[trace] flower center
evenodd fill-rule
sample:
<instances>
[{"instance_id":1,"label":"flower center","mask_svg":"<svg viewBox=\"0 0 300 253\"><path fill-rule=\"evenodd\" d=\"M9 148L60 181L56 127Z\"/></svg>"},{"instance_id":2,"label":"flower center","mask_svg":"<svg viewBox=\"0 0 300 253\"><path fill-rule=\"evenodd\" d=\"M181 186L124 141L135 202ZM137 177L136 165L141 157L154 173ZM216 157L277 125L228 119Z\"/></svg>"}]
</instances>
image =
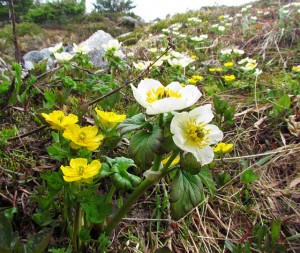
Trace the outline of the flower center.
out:
<instances>
[{"instance_id":1,"label":"flower center","mask_svg":"<svg viewBox=\"0 0 300 253\"><path fill-rule=\"evenodd\" d=\"M205 147L205 146L209 145L209 137L210 129L207 129L205 126L207 125L203 122L201 122L197 125L195 120L191 120L187 126L186 130L186 134L187 142L189 145L197 146L201 148Z\"/></svg>"},{"instance_id":2,"label":"flower center","mask_svg":"<svg viewBox=\"0 0 300 253\"><path fill-rule=\"evenodd\" d=\"M165 98L170 98L168 97L176 98L180 98L183 96L177 91L171 90L164 87L160 87L156 89L157 90L152 89L148 91L146 95L147 97L146 101L150 103L152 103L158 100Z\"/></svg>"},{"instance_id":3,"label":"flower center","mask_svg":"<svg viewBox=\"0 0 300 253\"><path fill-rule=\"evenodd\" d=\"M82 131L79 135L79 139L80 141L84 141L85 137L86 139L86 134L83 132Z\"/></svg>"},{"instance_id":4,"label":"flower center","mask_svg":"<svg viewBox=\"0 0 300 253\"><path fill-rule=\"evenodd\" d=\"M84 166L79 166L78 169L78 174L81 175L83 174L84 170Z\"/></svg>"}]
</instances>

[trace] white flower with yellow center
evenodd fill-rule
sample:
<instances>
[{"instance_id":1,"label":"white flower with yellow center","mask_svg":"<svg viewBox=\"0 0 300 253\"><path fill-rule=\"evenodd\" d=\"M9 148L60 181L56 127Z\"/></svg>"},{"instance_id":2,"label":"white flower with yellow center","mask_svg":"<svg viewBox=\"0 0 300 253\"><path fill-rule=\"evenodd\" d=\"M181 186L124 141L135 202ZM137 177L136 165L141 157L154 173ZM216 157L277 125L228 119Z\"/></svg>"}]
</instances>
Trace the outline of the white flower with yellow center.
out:
<instances>
[{"instance_id":1,"label":"white flower with yellow center","mask_svg":"<svg viewBox=\"0 0 300 253\"><path fill-rule=\"evenodd\" d=\"M113 39L109 41L108 42L107 44L103 44L102 47L105 51L111 50L115 50L115 51L119 49L121 47L121 43L117 40L115 39Z\"/></svg>"},{"instance_id":2,"label":"white flower with yellow center","mask_svg":"<svg viewBox=\"0 0 300 253\"><path fill-rule=\"evenodd\" d=\"M62 48L63 44L61 41L60 43L59 43L52 47L49 47L48 49L51 53L55 53L56 52Z\"/></svg>"},{"instance_id":3,"label":"white flower with yellow center","mask_svg":"<svg viewBox=\"0 0 300 253\"><path fill-rule=\"evenodd\" d=\"M88 46L81 44L82 45L78 45L74 43L73 44L73 50L75 53L79 53L86 54L91 50Z\"/></svg>"},{"instance_id":4,"label":"white flower with yellow center","mask_svg":"<svg viewBox=\"0 0 300 253\"><path fill-rule=\"evenodd\" d=\"M181 86L179 82L173 82L165 87L159 81L152 79L147 79L140 82L137 88L131 84L134 96L138 103L145 108L147 114L152 115L174 111L184 109L196 103L201 96L201 93L196 86L192 85L188 85L184 87Z\"/></svg>"},{"instance_id":5,"label":"white flower with yellow center","mask_svg":"<svg viewBox=\"0 0 300 253\"><path fill-rule=\"evenodd\" d=\"M171 132L173 135L173 141L178 147L184 151L192 153L196 157L197 161L203 165L208 164L212 161L214 157L214 153L213 148L209 145L214 145L223 139L223 134L221 130L216 126L211 124L207 124L214 118L211 108L211 104L206 104L208 105L201 106L189 112L184 112L176 114L173 118L171 124Z\"/></svg>"},{"instance_id":6,"label":"white flower with yellow center","mask_svg":"<svg viewBox=\"0 0 300 253\"><path fill-rule=\"evenodd\" d=\"M61 52L63 53L54 53L54 56L57 61L63 63L61 62L66 62L71 60L72 59L74 55L69 54L71 53L65 52Z\"/></svg>"}]
</instances>

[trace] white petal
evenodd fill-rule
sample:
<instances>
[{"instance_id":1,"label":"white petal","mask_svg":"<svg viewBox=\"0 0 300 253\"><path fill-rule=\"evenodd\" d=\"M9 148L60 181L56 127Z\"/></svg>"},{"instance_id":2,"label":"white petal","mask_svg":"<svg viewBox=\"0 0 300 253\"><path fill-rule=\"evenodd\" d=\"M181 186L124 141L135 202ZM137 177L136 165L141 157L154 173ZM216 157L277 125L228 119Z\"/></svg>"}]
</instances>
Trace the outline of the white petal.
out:
<instances>
[{"instance_id":1,"label":"white petal","mask_svg":"<svg viewBox=\"0 0 300 253\"><path fill-rule=\"evenodd\" d=\"M196 158L201 164L201 165L205 165L208 164L213 161L214 155L213 149L209 146L207 146L201 149L198 149L197 152L192 152L193 154Z\"/></svg>"},{"instance_id":2,"label":"white petal","mask_svg":"<svg viewBox=\"0 0 300 253\"><path fill-rule=\"evenodd\" d=\"M146 113L150 115L153 115L161 113L169 112L177 110L181 110L186 108L186 101L182 99L176 98L165 98L156 101L148 105Z\"/></svg>"},{"instance_id":3,"label":"white petal","mask_svg":"<svg viewBox=\"0 0 300 253\"><path fill-rule=\"evenodd\" d=\"M191 118L192 118L196 119L196 123L199 124L201 122L207 123L211 121L212 120L214 116L211 109L211 104L206 104L206 105L198 107L189 112Z\"/></svg>"},{"instance_id":4,"label":"white petal","mask_svg":"<svg viewBox=\"0 0 300 253\"><path fill-rule=\"evenodd\" d=\"M181 91L183 88L179 82L171 82L170 84L166 86L166 89L169 89L175 91Z\"/></svg>"},{"instance_id":5,"label":"white petal","mask_svg":"<svg viewBox=\"0 0 300 253\"><path fill-rule=\"evenodd\" d=\"M210 141L209 145L214 144L215 144L223 139L223 133L217 126L210 124L209 124L205 127L210 129L210 131L209 135Z\"/></svg>"},{"instance_id":6,"label":"white petal","mask_svg":"<svg viewBox=\"0 0 300 253\"><path fill-rule=\"evenodd\" d=\"M197 87L193 85L187 85L181 90L182 96L185 99L186 103L186 108L191 106L197 102L198 101L202 94L201 93Z\"/></svg>"},{"instance_id":7,"label":"white petal","mask_svg":"<svg viewBox=\"0 0 300 253\"><path fill-rule=\"evenodd\" d=\"M134 85L130 84L133 92L133 94L138 103L142 106L146 108L148 108L146 107L150 104L146 102L145 96L142 96L144 95L139 92L139 91Z\"/></svg>"},{"instance_id":8,"label":"white petal","mask_svg":"<svg viewBox=\"0 0 300 253\"><path fill-rule=\"evenodd\" d=\"M173 138L174 141L176 145L182 149L183 149L182 146L186 141L185 135L186 125L187 125L189 121L189 117L188 112L181 112L183 113L179 113L174 116L171 122L170 129L171 133L174 135ZM176 138L176 143L175 141Z\"/></svg>"}]
</instances>

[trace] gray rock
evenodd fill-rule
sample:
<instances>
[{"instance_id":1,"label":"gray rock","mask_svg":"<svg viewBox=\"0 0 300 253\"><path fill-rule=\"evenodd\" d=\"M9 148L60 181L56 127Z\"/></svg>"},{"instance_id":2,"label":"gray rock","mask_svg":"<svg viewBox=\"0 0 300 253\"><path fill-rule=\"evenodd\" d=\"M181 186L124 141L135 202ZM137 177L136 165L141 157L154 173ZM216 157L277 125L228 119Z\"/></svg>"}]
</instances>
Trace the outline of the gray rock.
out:
<instances>
[{"instance_id":1,"label":"gray rock","mask_svg":"<svg viewBox=\"0 0 300 253\"><path fill-rule=\"evenodd\" d=\"M124 16L120 19L122 19L121 22L123 23L127 23L131 25L136 28L140 26L141 24L141 22L136 19L132 18L134 17L128 16Z\"/></svg>"},{"instance_id":2,"label":"gray rock","mask_svg":"<svg viewBox=\"0 0 300 253\"><path fill-rule=\"evenodd\" d=\"M50 52L48 48L44 48L40 50L40 52L43 56L44 58L42 59L49 58L51 53Z\"/></svg>"},{"instance_id":3,"label":"gray rock","mask_svg":"<svg viewBox=\"0 0 300 253\"><path fill-rule=\"evenodd\" d=\"M29 61L35 63L37 63L43 59L44 59L44 55L38 51L34 51L36 50L32 51L31 51L25 54L23 58L25 62L26 61Z\"/></svg>"},{"instance_id":4,"label":"gray rock","mask_svg":"<svg viewBox=\"0 0 300 253\"><path fill-rule=\"evenodd\" d=\"M24 63L24 67L26 70L30 70L34 69L34 65L33 62L29 61L25 61Z\"/></svg>"},{"instance_id":5,"label":"gray rock","mask_svg":"<svg viewBox=\"0 0 300 253\"><path fill-rule=\"evenodd\" d=\"M88 56L90 57L90 60L95 67L106 68L108 65L104 57L105 54L105 50L103 49L94 49L88 52Z\"/></svg>"},{"instance_id":6,"label":"gray rock","mask_svg":"<svg viewBox=\"0 0 300 253\"><path fill-rule=\"evenodd\" d=\"M109 41L113 39L113 37L109 34L103 31L103 30L99 30L96 32L86 40L84 42L80 43L81 45L89 47L92 50L99 50L103 52L104 52L103 48L102 47L103 44L107 44L108 42Z\"/></svg>"}]
</instances>

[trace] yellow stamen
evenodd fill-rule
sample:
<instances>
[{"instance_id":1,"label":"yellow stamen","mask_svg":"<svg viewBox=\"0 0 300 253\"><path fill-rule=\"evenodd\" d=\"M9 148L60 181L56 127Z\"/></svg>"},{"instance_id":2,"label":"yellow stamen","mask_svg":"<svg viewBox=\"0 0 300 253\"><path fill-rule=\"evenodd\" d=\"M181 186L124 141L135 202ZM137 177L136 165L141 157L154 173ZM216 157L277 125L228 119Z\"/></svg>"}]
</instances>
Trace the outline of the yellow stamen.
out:
<instances>
[{"instance_id":1,"label":"yellow stamen","mask_svg":"<svg viewBox=\"0 0 300 253\"><path fill-rule=\"evenodd\" d=\"M208 145L209 145L209 137L210 129L205 128L206 124L202 122L201 122L197 125L195 120L191 120L187 126L186 132L187 142L190 145L197 146L200 148L202 148Z\"/></svg>"},{"instance_id":2,"label":"yellow stamen","mask_svg":"<svg viewBox=\"0 0 300 253\"><path fill-rule=\"evenodd\" d=\"M174 98L181 98L182 96L182 94L181 94L177 91L172 90L164 88L165 87L160 87L156 89L157 90L152 89L147 92L147 97L146 101L150 103L152 103L158 100L165 98L173 97Z\"/></svg>"}]
</instances>

